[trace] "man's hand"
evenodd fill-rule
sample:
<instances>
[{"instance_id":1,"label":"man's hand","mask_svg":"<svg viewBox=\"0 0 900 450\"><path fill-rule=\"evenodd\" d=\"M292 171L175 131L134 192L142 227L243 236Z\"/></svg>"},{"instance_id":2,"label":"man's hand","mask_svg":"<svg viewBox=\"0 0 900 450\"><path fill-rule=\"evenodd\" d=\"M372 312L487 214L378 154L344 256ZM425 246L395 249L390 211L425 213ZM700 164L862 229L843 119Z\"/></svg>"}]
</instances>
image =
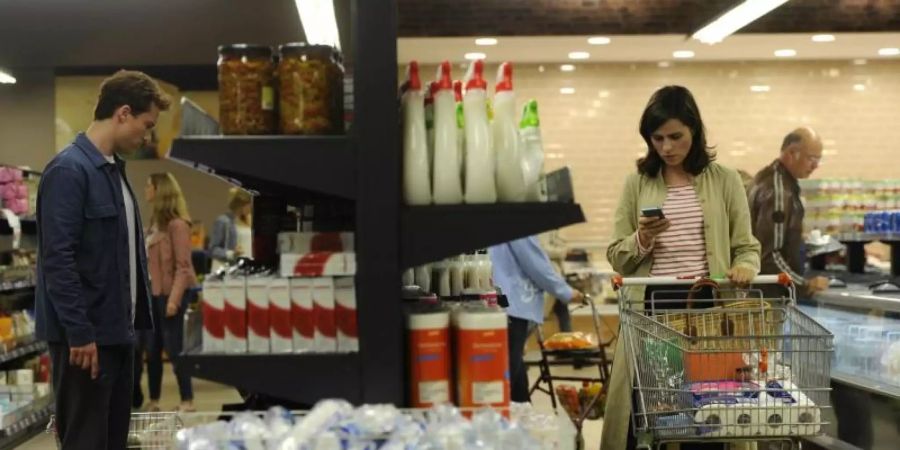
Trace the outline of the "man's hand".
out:
<instances>
[{"instance_id":1,"label":"man's hand","mask_svg":"<svg viewBox=\"0 0 900 450\"><path fill-rule=\"evenodd\" d=\"M817 276L807 280L806 291L809 296L811 296L819 292L825 291L829 286L829 279L821 276Z\"/></svg>"},{"instance_id":2,"label":"man's hand","mask_svg":"<svg viewBox=\"0 0 900 450\"><path fill-rule=\"evenodd\" d=\"M70 364L74 366L79 367L85 370L90 370L92 379L97 379L99 372L98 350L95 343L91 343L84 346L76 347L70 347Z\"/></svg>"},{"instance_id":3,"label":"man's hand","mask_svg":"<svg viewBox=\"0 0 900 450\"><path fill-rule=\"evenodd\" d=\"M580 291L576 289L573 289L573 295L571 299L572 304L573 303L584 303L586 299L585 295Z\"/></svg>"},{"instance_id":4,"label":"man's hand","mask_svg":"<svg viewBox=\"0 0 900 450\"><path fill-rule=\"evenodd\" d=\"M175 316L178 312L179 308L179 305L178 305L173 302L167 302L166 313L166 317L170 318Z\"/></svg>"}]
</instances>

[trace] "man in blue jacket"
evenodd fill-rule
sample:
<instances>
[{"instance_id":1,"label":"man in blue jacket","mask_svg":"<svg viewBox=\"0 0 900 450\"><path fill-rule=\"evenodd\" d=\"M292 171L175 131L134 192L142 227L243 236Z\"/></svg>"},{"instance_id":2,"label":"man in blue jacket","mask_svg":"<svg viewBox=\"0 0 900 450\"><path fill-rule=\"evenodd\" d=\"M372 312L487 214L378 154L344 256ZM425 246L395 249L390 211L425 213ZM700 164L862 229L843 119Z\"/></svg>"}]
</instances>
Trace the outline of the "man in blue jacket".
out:
<instances>
[{"instance_id":1,"label":"man in blue jacket","mask_svg":"<svg viewBox=\"0 0 900 450\"><path fill-rule=\"evenodd\" d=\"M49 343L54 391L56 396L56 428L63 449L125 449L127 441L131 405L135 330L151 329L149 284L142 228L134 194L125 175L125 162L115 153L130 153L141 149L157 121L160 111L168 109L169 99L151 78L141 72L121 71L102 82L92 124L47 165L40 183L37 202L38 250L36 305L36 337Z\"/></svg>"},{"instance_id":2,"label":"man in blue jacket","mask_svg":"<svg viewBox=\"0 0 900 450\"><path fill-rule=\"evenodd\" d=\"M511 398L512 402L525 403L530 401L529 386L527 371L524 361L524 350L528 337L535 328L543 323L544 301L544 291L548 292L557 299L566 303L583 301L584 296L581 292L570 287L552 266L548 257L541 247L537 237L532 236L491 247L489 251L493 267L494 282L507 297L509 304L507 309Z\"/></svg>"}]
</instances>

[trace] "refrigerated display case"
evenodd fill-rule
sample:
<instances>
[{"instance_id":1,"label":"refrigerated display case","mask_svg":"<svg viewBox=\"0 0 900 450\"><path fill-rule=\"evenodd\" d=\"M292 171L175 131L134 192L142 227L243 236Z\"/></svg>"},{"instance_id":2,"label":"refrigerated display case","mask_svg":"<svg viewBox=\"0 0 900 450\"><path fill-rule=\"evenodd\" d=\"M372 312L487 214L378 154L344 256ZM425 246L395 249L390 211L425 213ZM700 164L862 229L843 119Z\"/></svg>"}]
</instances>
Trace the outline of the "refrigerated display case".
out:
<instances>
[{"instance_id":1,"label":"refrigerated display case","mask_svg":"<svg viewBox=\"0 0 900 450\"><path fill-rule=\"evenodd\" d=\"M837 423L827 432L862 449L880 450L895 449L900 439L900 293L873 293L869 286L851 278L845 288L831 288L800 307L834 335L834 359L832 367L832 401Z\"/></svg>"}]
</instances>

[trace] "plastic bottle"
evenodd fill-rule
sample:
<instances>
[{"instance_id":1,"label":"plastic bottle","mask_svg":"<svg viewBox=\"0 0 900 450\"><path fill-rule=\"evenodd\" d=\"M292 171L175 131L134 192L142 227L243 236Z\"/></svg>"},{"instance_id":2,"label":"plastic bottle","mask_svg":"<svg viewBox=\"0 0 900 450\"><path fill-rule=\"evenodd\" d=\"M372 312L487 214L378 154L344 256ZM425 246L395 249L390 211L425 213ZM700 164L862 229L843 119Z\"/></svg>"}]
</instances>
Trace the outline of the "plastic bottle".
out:
<instances>
[{"instance_id":1,"label":"plastic bottle","mask_svg":"<svg viewBox=\"0 0 900 450\"><path fill-rule=\"evenodd\" d=\"M425 121L427 138L429 169L432 170L434 162L434 144L435 140L434 123L434 99L433 95L437 82L431 81L425 90Z\"/></svg>"},{"instance_id":2,"label":"plastic bottle","mask_svg":"<svg viewBox=\"0 0 900 450\"><path fill-rule=\"evenodd\" d=\"M520 135L521 150L520 154L524 179L526 186L526 201L547 201L546 194L541 187L541 178L543 173L544 155L541 135L537 101L532 99L527 102L524 107L519 131Z\"/></svg>"},{"instance_id":3,"label":"plastic bottle","mask_svg":"<svg viewBox=\"0 0 900 450\"><path fill-rule=\"evenodd\" d=\"M464 111L466 146L466 203L477 204L494 203L497 199L495 180L495 159L491 144L490 126L487 114L487 97L486 92L487 84L483 77L484 64L483 60L476 60L470 65L466 78L466 91L464 95Z\"/></svg>"},{"instance_id":4,"label":"plastic bottle","mask_svg":"<svg viewBox=\"0 0 900 450\"><path fill-rule=\"evenodd\" d=\"M524 202L526 195L519 146L519 131L516 118L516 108L512 80L512 64L505 62L499 66L493 102L494 116L491 126L493 147L496 155L497 164L496 169L497 196L500 202Z\"/></svg>"},{"instance_id":5,"label":"plastic bottle","mask_svg":"<svg viewBox=\"0 0 900 450\"><path fill-rule=\"evenodd\" d=\"M434 203L439 204L460 204L463 200L462 186L461 182L457 141L456 108L452 83L450 63L445 61L438 68L438 78L434 93L435 137L434 164L434 177L433 181L434 195Z\"/></svg>"},{"instance_id":6,"label":"plastic bottle","mask_svg":"<svg viewBox=\"0 0 900 450\"><path fill-rule=\"evenodd\" d=\"M462 81L456 79L453 83L456 106L457 141L457 145L459 152L459 159L461 181L465 187L465 142L464 113L462 89Z\"/></svg>"},{"instance_id":7,"label":"plastic bottle","mask_svg":"<svg viewBox=\"0 0 900 450\"><path fill-rule=\"evenodd\" d=\"M427 138L425 123L424 98L417 61L411 61L407 69L407 79L402 88L401 105L403 117L404 183L404 197L408 205L425 205L430 204L432 200Z\"/></svg>"}]
</instances>

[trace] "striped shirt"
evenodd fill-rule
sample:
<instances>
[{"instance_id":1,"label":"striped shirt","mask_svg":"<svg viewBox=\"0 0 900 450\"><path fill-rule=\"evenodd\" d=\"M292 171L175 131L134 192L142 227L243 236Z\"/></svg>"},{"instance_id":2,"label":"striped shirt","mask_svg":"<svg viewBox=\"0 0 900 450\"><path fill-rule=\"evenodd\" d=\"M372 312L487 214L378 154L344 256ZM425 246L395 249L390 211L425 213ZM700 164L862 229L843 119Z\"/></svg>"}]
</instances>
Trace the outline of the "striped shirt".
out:
<instances>
[{"instance_id":1,"label":"striped shirt","mask_svg":"<svg viewBox=\"0 0 900 450\"><path fill-rule=\"evenodd\" d=\"M662 208L665 215L670 221L670 227L656 238L653 244L653 261L651 271L651 276L705 276L709 273L704 232L704 220L702 208L693 185L668 187L667 196Z\"/></svg>"}]
</instances>

